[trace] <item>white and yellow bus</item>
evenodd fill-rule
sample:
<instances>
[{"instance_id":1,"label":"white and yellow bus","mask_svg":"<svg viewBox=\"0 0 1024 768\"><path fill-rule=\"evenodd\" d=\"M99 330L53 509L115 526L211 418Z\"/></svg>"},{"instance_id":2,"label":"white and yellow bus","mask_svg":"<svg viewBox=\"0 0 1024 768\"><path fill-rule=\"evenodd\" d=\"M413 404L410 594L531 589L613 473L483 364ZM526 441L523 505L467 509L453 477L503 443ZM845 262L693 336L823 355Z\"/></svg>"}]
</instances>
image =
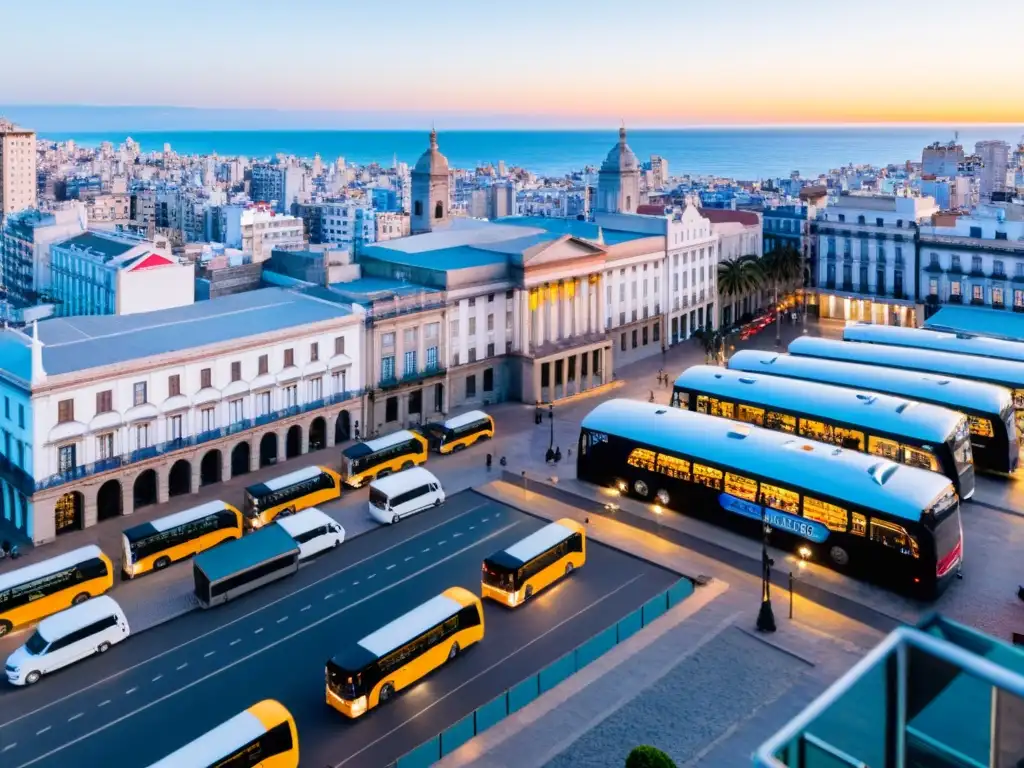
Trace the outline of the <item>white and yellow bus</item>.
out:
<instances>
[{"instance_id":1,"label":"white and yellow bus","mask_svg":"<svg viewBox=\"0 0 1024 768\"><path fill-rule=\"evenodd\" d=\"M357 488L370 481L425 463L427 459L428 441L423 435L407 430L401 430L385 436L353 445L342 452L342 462L341 475L346 485Z\"/></svg>"},{"instance_id":2,"label":"white and yellow bus","mask_svg":"<svg viewBox=\"0 0 1024 768\"><path fill-rule=\"evenodd\" d=\"M494 419L483 411L475 410L451 418L442 423L428 423L423 426L423 431L429 441L430 449L442 454L448 454L471 446L479 441L493 438L495 430Z\"/></svg>"},{"instance_id":3,"label":"white and yellow bus","mask_svg":"<svg viewBox=\"0 0 1024 768\"><path fill-rule=\"evenodd\" d=\"M511 607L515 607L584 564L586 559L586 534L583 525L569 518L563 518L540 529L512 546L485 559L482 568L482 595Z\"/></svg>"},{"instance_id":4,"label":"white and yellow bus","mask_svg":"<svg viewBox=\"0 0 1024 768\"><path fill-rule=\"evenodd\" d=\"M0 575L0 636L5 635L16 627L33 622L104 593L113 586L113 566L109 558L96 545L89 545L41 562L26 566Z\"/></svg>"},{"instance_id":5,"label":"white and yellow bus","mask_svg":"<svg viewBox=\"0 0 1024 768\"><path fill-rule=\"evenodd\" d=\"M160 570L175 562L188 558L227 540L241 538L243 531L242 513L233 506L219 499L127 529L122 534L122 576L127 579L155 570Z\"/></svg>"},{"instance_id":6,"label":"white and yellow bus","mask_svg":"<svg viewBox=\"0 0 1024 768\"><path fill-rule=\"evenodd\" d=\"M326 700L329 705L348 717L355 718L378 705L387 702L399 691L411 685L448 661L455 659L461 651L481 640L485 634L481 600L463 587L452 587L369 635L328 661L326 668Z\"/></svg>"},{"instance_id":7,"label":"white and yellow bus","mask_svg":"<svg viewBox=\"0 0 1024 768\"><path fill-rule=\"evenodd\" d=\"M276 701L268 699L257 703L154 764L149 768L248 768L254 766L261 768L299 768L299 741L294 719L286 708Z\"/></svg>"},{"instance_id":8,"label":"white and yellow bus","mask_svg":"<svg viewBox=\"0 0 1024 768\"><path fill-rule=\"evenodd\" d=\"M339 473L322 465L303 468L246 488L243 508L244 524L247 529L256 529L269 524L279 515L290 514L339 498L341 494L341 479Z\"/></svg>"}]
</instances>

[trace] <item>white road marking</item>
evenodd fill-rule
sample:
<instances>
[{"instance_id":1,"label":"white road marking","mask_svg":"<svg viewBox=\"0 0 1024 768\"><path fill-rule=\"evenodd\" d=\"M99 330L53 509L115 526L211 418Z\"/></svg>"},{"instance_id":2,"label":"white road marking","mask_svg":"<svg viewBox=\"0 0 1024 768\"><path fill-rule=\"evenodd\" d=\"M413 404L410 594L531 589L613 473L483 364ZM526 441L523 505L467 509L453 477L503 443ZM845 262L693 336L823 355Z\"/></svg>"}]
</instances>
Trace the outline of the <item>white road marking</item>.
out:
<instances>
[{"instance_id":1,"label":"white road marking","mask_svg":"<svg viewBox=\"0 0 1024 768\"><path fill-rule=\"evenodd\" d=\"M129 695L133 693L139 689L136 687L132 687L125 692L125 695Z\"/></svg>"},{"instance_id":2,"label":"white road marking","mask_svg":"<svg viewBox=\"0 0 1024 768\"><path fill-rule=\"evenodd\" d=\"M489 520L491 518L487 517L482 517L481 520L481 522L485 522Z\"/></svg>"},{"instance_id":3,"label":"white road marking","mask_svg":"<svg viewBox=\"0 0 1024 768\"><path fill-rule=\"evenodd\" d=\"M158 675L153 678L152 678L151 682L156 682L160 680L163 676L162 674L158 674Z\"/></svg>"},{"instance_id":4,"label":"white road marking","mask_svg":"<svg viewBox=\"0 0 1024 768\"><path fill-rule=\"evenodd\" d=\"M186 661L185 663L183 663L177 667L176 666L176 671L180 671L184 669L189 665Z\"/></svg>"},{"instance_id":5,"label":"white road marking","mask_svg":"<svg viewBox=\"0 0 1024 768\"><path fill-rule=\"evenodd\" d=\"M72 722L84 716L84 715L85 714L80 712L68 718L68 722Z\"/></svg>"},{"instance_id":6,"label":"white road marking","mask_svg":"<svg viewBox=\"0 0 1024 768\"><path fill-rule=\"evenodd\" d=\"M368 581L372 579L375 578L376 574L377 573L372 573L374 574L370 574L367 578L367 582Z\"/></svg>"},{"instance_id":7,"label":"white road marking","mask_svg":"<svg viewBox=\"0 0 1024 768\"><path fill-rule=\"evenodd\" d=\"M328 621L345 612L377 597L386 592L418 577L430 570L517 526L520 521L515 521L472 543L364 597L298 629L293 632L223 666L177 689L149 701L131 712L111 720L92 730L44 753L22 764L17 768L25 768L38 763L74 745L105 731L138 714L162 703L179 694L300 635ZM519 650L525 649L528 645L523 646Z\"/></svg>"},{"instance_id":8,"label":"white road marking","mask_svg":"<svg viewBox=\"0 0 1024 768\"><path fill-rule=\"evenodd\" d=\"M360 583L361 582L357 580L352 583L352 586L358 586Z\"/></svg>"},{"instance_id":9,"label":"white road marking","mask_svg":"<svg viewBox=\"0 0 1024 768\"><path fill-rule=\"evenodd\" d=\"M204 658L208 658L212 656L217 652L215 651L211 651L204 654Z\"/></svg>"},{"instance_id":10,"label":"white road marking","mask_svg":"<svg viewBox=\"0 0 1024 768\"><path fill-rule=\"evenodd\" d=\"M258 634L263 632L263 627L259 627L261 628L257 628L254 632L254 634Z\"/></svg>"},{"instance_id":11,"label":"white road marking","mask_svg":"<svg viewBox=\"0 0 1024 768\"><path fill-rule=\"evenodd\" d=\"M457 538L463 535L461 532L457 532L453 534L453 539L456 538Z\"/></svg>"},{"instance_id":12,"label":"white road marking","mask_svg":"<svg viewBox=\"0 0 1024 768\"><path fill-rule=\"evenodd\" d=\"M628 581L623 583L614 590L603 595L596 600L547 630L472 677L463 681L462 683L425 706L418 712L394 728L363 747L332 768L340 768L356 758L364 752L390 736L444 700L476 680L490 673L496 668L558 629L644 576L646 574L639 574ZM513 526L506 526L501 532Z\"/></svg>"},{"instance_id":13,"label":"white road marking","mask_svg":"<svg viewBox=\"0 0 1024 768\"><path fill-rule=\"evenodd\" d=\"M237 638L229 643L229 646L233 646L241 642L241 638Z\"/></svg>"},{"instance_id":14,"label":"white road marking","mask_svg":"<svg viewBox=\"0 0 1024 768\"><path fill-rule=\"evenodd\" d=\"M124 668L79 689L19 715L0 724L0 730L47 709L132 671L144 665L159 659L222 630L232 626L300 593L317 586L324 582L385 554L414 540L419 539L436 529L463 517L484 507L487 503L481 503L447 519L439 522L419 533L414 534L373 554L367 556L333 573L328 574L316 580L234 619L154 655L150 658ZM21 633L16 631L12 636ZM255 633L262 632L262 628Z\"/></svg>"},{"instance_id":15,"label":"white road marking","mask_svg":"<svg viewBox=\"0 0 1024 768\"><path fill-rule=\"evenodd\" d=\"M13 749L17 746L16 742L7 745L0 749L0 753Z\"/></svg>"},{"instance_id":16,"label":"white road marking","mask_svg":"<svg viewBox=\"0 0 1024 768\"><path fill-rule=\"evenodd\" d=\"M103 707L111 703L111 700L107 699L109 700L105 700L96 706L99 708Z\"/></svg>"},{"instance_id":17,"label":"white road marking","mask_svg":"<svg viewBox=\"0 0 1024 768\"><path fill-rule=\"evenodd\" d=\"M469 530L475 530L475 526L471 525L469 526Z\"/></svg>"},{"instance_id":18,"label":"white road marking","mask_svg":"<svg viewBox=\"0 0 1024 768\"><path fill-rule=\"evenodd\" d=\"M430 548L428 547L421 550L421 553L428 553L430 550Z\"/></svg>"},{"instance_id":19,"label":"white road marking","mask_svg":"<svg viewBox=\"0 0 1024 768\"><path fill-rule=\"evenodd\" d=\"M438 542L438 546L442 546L446 544L447 540L442 540Z\"/></svg>"},{"instance_id":20,"label":"white road marking","mask_svg":"<svg viewBox=\"0 0 1024 768\"><path fill-rule=\"evenodd\" d=\"M283 623L288 620L289 617L287 615L277 620L276 623L279 624Z\"/></svg>"},{"instance_id":21,"label":"white road marking","mask_svg":"<svg viewBox=\"0 0 1024 768\"><path fill-rule=\"evenodd\" d=\"M307 605L300 609L300 612L304 612L307 611L311 609L311 605Z\"/></svg>"},{"instance_id":22,"label":"white road marking","mask_svg":"<svg viewBox=\"0 0 1024 768\"><path fill-rule=\"evenodd\" d=\"M330 599L335 596L335 592L332 592L325 595L323 599L326 600Z\"/></svg>"},{"instance_id":23,"label":"white road marking","mask_svg":"<svg viewBox=\"0 0 1024 768\"><path fill-rule=\"evenodd\" d=\"M52 726L47 726L42 729L38 731L37 731L36 735L39 736L51 730Z\"/></svg>"},{"instance_id":24,"label":"white road marking","mask_svg":"<svg viewBox=\"0 0 1024 768\"><path fill-rule=\"evenodd\" d=\"M396 565L395 564L391 564L386 567L386 570L390 570L396 567Z\"/></svg>"},{"instance_id":25,"label":"white road marking","mask_svg":"<svg viewBox=\"0 0 1024 768\"><path fill-rule=\"evenodd\" d=\"M408 562L414 558L414 556L409 556L405 558L404 557L404 562Z\"/></svg>"}]
</instances>

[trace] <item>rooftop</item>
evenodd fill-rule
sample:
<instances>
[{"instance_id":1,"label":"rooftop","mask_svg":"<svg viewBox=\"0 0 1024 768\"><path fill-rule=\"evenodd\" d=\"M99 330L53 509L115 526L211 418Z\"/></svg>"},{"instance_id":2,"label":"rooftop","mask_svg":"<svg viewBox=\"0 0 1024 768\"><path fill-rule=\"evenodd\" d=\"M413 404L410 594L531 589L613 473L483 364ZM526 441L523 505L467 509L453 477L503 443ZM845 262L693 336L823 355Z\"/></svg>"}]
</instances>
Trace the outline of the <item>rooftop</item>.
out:
<instances>
[{"instance_id":1,"label":"rooftop","mask_svg":"<svg viewBox=\"0 0 1024 768\"><path fill-rule=\"evenodd\" d=\"M364 277L348 282L330 284L330 290L340 295L349 301L360 304L371 304L375 301L387 300L396 297L419 295L421 293L436 293L437 289L386 278L368 277ZM311 296L316 292L311 289L303 292Z\"/></svg>"},{"instance_id":2,"label":"rooftop","mask_svg":"<svg viewBox=\"0 0 1024 768\"><path fill-rule=\"evenodd\" d=\"M711 208L701 207L699 213L713 224L737 223L746 226L758 226L761 221L759 216L755 212L736 210Z\"/></svg>"},{"instance_id":3,"label":"rooftop","mask_svg":"<svg viewBox=\"0 0 1024 768\"><path fill-rule=\"evenodd\" d=\"M947 306L942 308L924 323L928 329L996 338L1014 341L1024 341L1024 315L1000 310L977 307L963 307Z\"/></svg>"},{"instance_id":4,"label":"rooftop","mask_svg":"<svg viewBox=\"0 0 1024 768\"><path fill-rule=\"evenodd\" d=\"M38 323L38 335L42 344L43 368L48 375L59 375L216 344L351 315L351 308L337 297L319 296L273 287L226 296L185 306L132 315L83 316L47 319ZM9 328L0 331L0 367L27 381L31 379L30 340L22 333Z\"/></svg>"},{"instance_id":5,"label":"rooftop","mask_svg":"<svg viewBox=\"0 0 1024 768\"><path fill-rule=\"evenodd\" d=\"M88 231L61 242L55 243L53 247L64 248L105 263L109 262L123 255L137 246L143 244L143 241Z\"/></svg>"}]
</instances>

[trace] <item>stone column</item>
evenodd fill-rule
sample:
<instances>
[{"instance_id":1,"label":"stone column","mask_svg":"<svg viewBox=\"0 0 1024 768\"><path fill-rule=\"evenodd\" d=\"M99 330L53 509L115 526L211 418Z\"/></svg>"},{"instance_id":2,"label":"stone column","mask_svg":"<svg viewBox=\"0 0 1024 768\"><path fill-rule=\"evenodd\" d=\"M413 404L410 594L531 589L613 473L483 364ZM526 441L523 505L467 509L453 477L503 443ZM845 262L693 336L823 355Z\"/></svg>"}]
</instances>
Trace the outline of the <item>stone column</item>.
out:
<instances>
[{"instance_id":1,"label":"stone column","mask_svg":"<svg viewBox=\"0 0 1024 768\"><path fill-rule=\"evenodd\" d=\"M258 435L254 435L250 442L250 468L249 466L250 472L256 472L260 467L260 440Z\"/></svg>"},{"instance_id":2,"label":"stone column","mask_svg":"<svg viewBox=\"0 0 1024 768\"><path fill-rule=\"evenodd\" d=\"M605 320L607 312L607 306L606 293L607 287L600 278L595 288L597 292L597 316L596 331L600 333L604 331L606 327Z\"/></svg>"},{"instance_id":3,"label":"stone column","mask_svg":"<svg viewBox=\"0 0 1024 768\"><path fill-rule=\"evenodd\" d=\"M543 292L543 287L538 288L537 306L533 313L533 326L532 341L534 346L535 354L544 343L546 336L544 325L544 317L546 297Z\"/></svg>"},{"instance_id":4,"label":"stone column","mask_svg":"<svg viewBox=\"0 0 1024 768\"><path fill-rule=\"evenodd\" d=\"M234 445L230 445L221 449L221 483L232 478L231 472L232 466L231 457Z\"/></svg>"},{"instance_id":5,"label":"stone column","mask_svg":"<svg viewBox=\"0 0 1024 768\"><path fill-rule=\"evenodd\" d=\"M533 397L534 401L541 401L541 362L534 360L532 364Z\"/></svg>"},{"instance_id":6,"label":"stone column","mask_svg":"<svg viewBox=\"0 0 1024 768\"><path fill-rule=\"evenodd\" d=\"M529 300L529 289L523 288L518 293L519 314L517 327L519 332L518 347L519 351L524 355L529 353L530 345L531 330Z\"/></svg>"},{"instance_id":7,"label":"stone column","mask_svg":"<svg viewBox=\"0 0 1024 768\"><path fill-rule=\"evenodd\" d=\"M158 481L157 484L157 503L162 504L167 503L169 499L169 466L164 468L156 468Z\"/></svg>"}]
</instances>

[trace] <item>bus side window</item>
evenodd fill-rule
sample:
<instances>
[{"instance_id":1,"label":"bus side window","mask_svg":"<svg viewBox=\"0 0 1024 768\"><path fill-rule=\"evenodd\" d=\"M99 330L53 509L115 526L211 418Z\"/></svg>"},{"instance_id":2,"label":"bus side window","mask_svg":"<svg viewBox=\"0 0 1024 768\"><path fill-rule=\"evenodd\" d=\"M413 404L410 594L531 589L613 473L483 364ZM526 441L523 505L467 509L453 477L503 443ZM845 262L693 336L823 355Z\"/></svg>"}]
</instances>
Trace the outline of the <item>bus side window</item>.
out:
<instances>
[{"instance_id":1,"label":"bus side window","mask_svg":"<svg viewBox=\"0 0 1024 768\"><path fill-rule=\"evenodd\" d=\"M863 514L856 512L851 512L851 525L850 532L855 535L862 536L862 537L866 535L866 518Z\"/></svg>"},{"instance_id":2,"label":"bus side window","mask_svg":"<svg viewBox=\"0 0 1024 768\"><path fill-rule=\"evenodd\" d=\"M892 524L882 520L872 519L870 525L870 536L871 540L891 549L897 550L903 554L909 554L916 551L916 546L912 547L910 541L910 537L906 530L900 526Z\"/></svg>"}]
</instances>

